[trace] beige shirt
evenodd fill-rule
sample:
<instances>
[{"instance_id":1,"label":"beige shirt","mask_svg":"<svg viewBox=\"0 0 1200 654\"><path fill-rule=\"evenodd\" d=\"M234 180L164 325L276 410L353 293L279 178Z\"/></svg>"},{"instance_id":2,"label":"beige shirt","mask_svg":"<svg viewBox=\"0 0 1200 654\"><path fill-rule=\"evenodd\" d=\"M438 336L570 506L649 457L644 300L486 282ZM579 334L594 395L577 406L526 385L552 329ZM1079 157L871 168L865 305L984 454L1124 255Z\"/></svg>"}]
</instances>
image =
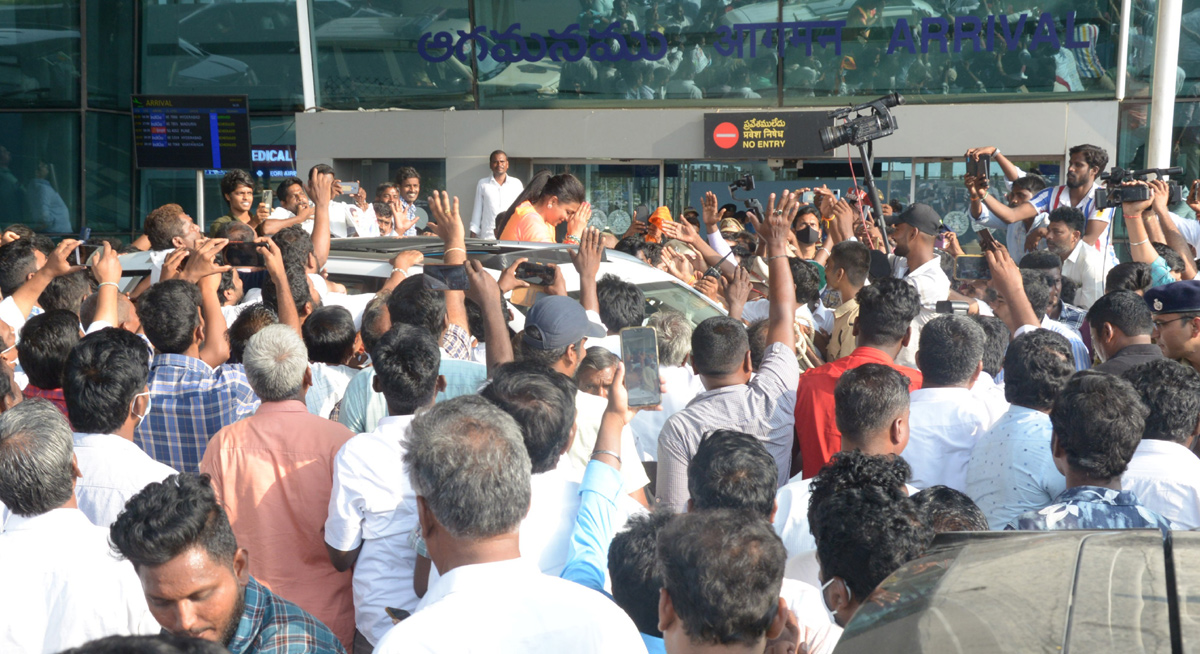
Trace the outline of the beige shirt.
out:
<instances>
[{"instance_id":1,"label":"beige shirt","mask_svg":"<svg viewBox=\"0 0 1200 654\"><path fill-rule=\"evenodd\" d=\"M852 298L839 305L834 311L834 328L829 342L826 360L828 362L836 360L848 355L856 348L856 338L852 332L859 313L859 306L856 298Z\"/></svg>"}]
</instances>

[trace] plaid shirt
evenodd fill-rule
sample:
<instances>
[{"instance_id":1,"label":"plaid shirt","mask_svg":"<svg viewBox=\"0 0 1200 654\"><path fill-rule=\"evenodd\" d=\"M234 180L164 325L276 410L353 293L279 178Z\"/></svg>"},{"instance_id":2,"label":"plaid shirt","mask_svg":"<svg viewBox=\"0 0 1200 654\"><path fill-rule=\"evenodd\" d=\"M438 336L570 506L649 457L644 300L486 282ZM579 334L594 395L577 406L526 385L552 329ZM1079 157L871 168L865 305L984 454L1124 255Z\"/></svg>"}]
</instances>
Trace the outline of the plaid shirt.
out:
<instances>
[{"instance_id":1,"label":"plaid shirt","mask_svg":"<svg viewBox=\"0 0 1200 654\"><path fill-rule=\"evenodd\" d=\"M24 399L37 398L46 399L55 405L65 416L69 418L65 401L64 392L61 388L50 390L40 389L30 384L26 386L23 392Z\"/></svg>"},{"instance_id":2,"label":"plaid shirt","mask_svg":"<svg viewBox=\"0 0 1200 654\"><path fill-rule=\"evenodd\" d=\"M471 360L472 349L470 344L471 338L469 332L458 325L454 324L449 324L446 329L443 336L443 340L442 349L453 359L469 361Z\"/></svg>"},{"instance_id":3,"label":"plaid shirt","mask_svg":"<svg viewBox=\"0 0 1200 654\"><path fill-rule=\"evenodd\" d=\"M328 653L345 654L344 647L326 626L298 606L276 595L251 577L245 589L245 600L244 609L236 631L227 648L233 654L309 654Z\"/></svg>"},{"instance_id":4,"label":"plaid shirt","mask_svg":"<svg viewBox=\"0 0 1200 654\"><path fill-rule=\"evenodd\" d=\"M135 442L151 457L181 472L198 472L208 441L222 428L254 413L259 403L240 365L223 365L213 369L199 359L177 354L158 354L152 360L148 384L152 406L135 431Z\"/></svg>"},{"instance_id":5,"label":"plaid shirt","mask_svg":"<svg viewBox=\"0 0 1200 654\"><path fill-rule=\"evenodd\" d=\"M1060 314L1057 320L1074 330L1082 336L1087 312L1073 305L1060 301Z\"/></svg>"}]
</instances>

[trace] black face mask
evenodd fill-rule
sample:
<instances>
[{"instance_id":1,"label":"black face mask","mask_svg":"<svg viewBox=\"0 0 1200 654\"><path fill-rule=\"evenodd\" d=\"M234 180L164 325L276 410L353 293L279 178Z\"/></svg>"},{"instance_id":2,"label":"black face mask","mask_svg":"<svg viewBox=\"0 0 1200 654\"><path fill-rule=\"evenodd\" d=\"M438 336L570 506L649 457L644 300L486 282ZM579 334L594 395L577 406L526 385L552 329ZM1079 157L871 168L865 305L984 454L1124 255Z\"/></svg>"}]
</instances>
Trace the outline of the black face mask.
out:
<instances>
[{"instance_id":1,"label":"black face mask","mask_svg":"<svg viewBox=\"0 0 1200 654\"><path fill-rule=\"evenodd\" d=\"M821 241L821 234L820 230L807 225L796 231L796 238L800 243L809 244L817 243Z\"/></svg>"}]
</instances>

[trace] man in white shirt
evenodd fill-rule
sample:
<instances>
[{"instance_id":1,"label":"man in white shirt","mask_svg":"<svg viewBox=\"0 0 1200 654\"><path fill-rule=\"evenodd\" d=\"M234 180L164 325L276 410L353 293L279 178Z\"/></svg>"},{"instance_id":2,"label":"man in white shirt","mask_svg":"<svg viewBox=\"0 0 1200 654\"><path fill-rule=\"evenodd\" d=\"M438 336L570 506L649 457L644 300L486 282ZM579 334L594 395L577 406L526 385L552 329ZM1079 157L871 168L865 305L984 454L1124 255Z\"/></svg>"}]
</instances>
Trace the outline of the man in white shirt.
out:
<instances>
[{"instance_id":1,"label":"man in white shirt","mask_svg":"<svg viewBox=\"0 0 1200 654\"><path fill-rule=\"evenodd\" d=\"M159 482L177 471L151 458L133 442L134 430L149 410L150 398L147 382L149 371L145 345L137 335L121 329L107 328L84 337L69 354L63 375L63 393L74 434L74 448L82 476L74 489L79 509L97 526L108 527L113 523L130 498L150 483Z\"/></svg>"},{"instance_id":2,"label":"man in white shirt","mask_svg":"<svg viewBox=\"0 0 1200 654\"><path fill-rule=\"evenodd\" d=\"M972 451L966 474L966 492L984 513L991 529L1000 530L1026 511L1041 509L1050 504L1066 487L1065 477L1055 466L1051 450L1052 426L1048 414L1054 399L1074 372L1069 345L1064 338L1047 330L1036 330L1013 339L1005 355L1005 397L1012 405L979 439Z\"/></svg>"},{"instance_id":3,"label":"man in white shirt","mask_svg":"<svg viewBox=\"0 0 1200 654\"><path fill-rule=\"evenodd\" d=\"M899 458L909 441L910 396L908 379L900 372L886 365L869 363L847 370L838 381L834 394L836 422L841 434L841 452L860 452L881 461ZM810 530L808 517L813 477L806 479L794 478L775 494L776 510L772 521L791 558L816 549L816 543ZM897 478L897 484L904 485L910 468L904 464L904 478ZM917 489L909 487L910 493L915 493Z\"/></svg>"},{"instance_id":4,"label":"man in white shirt","mask_svg":"<svg viewBox=\"0 0 1200 654\"><path fill-rule=\"evenodd\" d=\"M922 388L911 393L911 417L908 447L904 456L913 469L913 484L921 489L942 484L965 493L967 465L976 442L991 425L992 421L986 409L976 401L970 389L982 371L983 345L986 337L981 327L967 316L943 315L928 323L922 333L917 359L923 378Z\"/></svg>"},{"instance_id":5,"label":"man in white shirt","mask_svg":"<svg viewBox=\"0 0 1200 654\"><path fill-rule=\"evenodd\" d=\"M351 438L336 455L328 517L325 524L325 541L333 566L341 571L354 567L353 588L356 627L355 650L370 651L393 625L386 608L415 611L419 599L412 584L418 554L408 542L417 525L416 497L403 463L408 428L417 410L431 405L446 381L439 375L440 354L435 338L426 330L401 323L387 332L374 347L375 388L387 398L389 415L379 421L374 431Z\"/></svg>"},{"instance_id":6,"label":"man in white shirt","mask_svg":"<svg viewBox=\"0 0 1200 654\"><path fill-rule=\"evenodd\" d=\"M311 365L312 385L305 394L305 403L310 413L328 419L335 406L340 403L349 383L359 370L347 364L357 359L362 344L349 310L339 306L322 306L313 311L305 320L301 330Z\"/></svg>"},{"instance_id":7,"label":"man in white shirt","mask_svg":"<svg viewBox=\"0 0 1200 654\"><path fill-rule=\"evenodd\" d=\"M495 221L496 215L508 209L524 189L521 180L508 175L509 162L506 153L497 149L489 156L489 164L492 174L482 179L478 182L469 231L472 238L495 239Z\"/></svg>"},{"instance_id":8,"label":"man in white shirt","mask_svg":"<svg viewBox=\"0 0 1200 654\"><path fill-rule=\"evenodd\" d=\"M996 378L1002 373L1005 353L1010 341L1011 333L1002 320L994 316L976 315L970 317L984 330L985 338L983 360L983 368L975 383L971 388L973 394L986 408L993 422L1009 409L1009 404L1005 398L1004 383L996 383Z\"/></svg>"},{"instance_id":9,"label":"man in white shirt","mask_svg":"<svg viewBox=\"0 0 1200 654\"><path fill-rule=\"evenodd\" d=\"M907 282L917 288L921 301L921 311L912 322L912 338L895 359L896 363L915 368L917 348L913 346L919 343L919 337L923 327L937 316L935 303L949 299L950 281L941 267L940 258L934 251L935 240L942 223L941 218L933 208L925 204L917 203L910 206L893 220L895 245L894 254L890 257L894 276Z\"/></svg>"},{"instance_id":10,"label":"man in white shirt","mask_svg":"<svg viewBox=\"0 0 1200 654\"><path fill-rule=\"evenodd\" d=\"M1189 366L1165 359L1133 367L1122 376L1132 383L1149 410L1141 440L1121 480L1122 490L1131 491L1143 505L1170 520L1182 529L1200 528L1200 460L1192 450L1200 430L1200 374Z\"/></svg>"},{"instance_id":11,"label":"man in white shirt","mask_svg":"<svg viewBox=\"0 0 1200 654\"><path fill-rule=\"evenodd\" d=\"M478 396L463 396L436 405L413 419L405 446L404 466L416 492L420 529L431 560L441 575L430 587L414 613L387 632L374 650L380 654L438 650L452 637L457 649L487 651L498 654L550 652L613 653L646 652L635 625L618 606L597 593L576 583L542 574L534 564L520 557L519 528L531 505L530 462L519 425L508 414ZM463 615L473 616L470 630L461 628Z\"/></svg>"},{"instance_id":12,"label":"man in white shirt","mask_svg":"<svg viewBox=\"0 0 1200 654\"><path fill-rule=\"evenodd\" d=\"M553 370L511 362L498 368L491 383L481 391L480 395L505 411L521 425L523 438L532 466L532 498L529 512L521 524L520 548L522 557L534 561L544 574L559 576L566 562L568 546L580 502L580 484L575 480L565 455L575 435L575 384L571 379ZM622 510L614 528L620 529L627 514L641 508L626 495L618 505Z\"/></svg>"},{"instance_id":13,"label":"man in white shirt","mask_svg":"<svg viewBox=\"0 0 1200 654\"><path fill-rule=\"evenodd\" d=\"M603 327L588 319L587 313L580 303L569 297L553 295L540 298L526 315L524 334L516 343L515 354L518 361L556 371L572 378L584 356L587 338L601 338L606 334ZM602 417L608 403L605 399L579 391L576 394L576 432L567 454L575 473L573 479L579 481L595 444ZM625 492L640 503L647 504L643 488L649 484L649 479L641 465L622 466L621 473L625 483ZM628 452L636 452L632 431L626 425L622 437L622 450Z\"/></svg>"},{"instance_id":14,"label":"man in white shirt","mask_svg":"<svg viewBox=\"0 0 1200 654\"><path fill-rule=\"evenodd\" d=\"M310 202L303 182L300 178L292 176L284 179L278 186L276 195L281 206L273 208L267 219L262 223L261 232L268 236L293 225L301 225L304 230L310 234L313 230L316 205Z\"/></svg>"},{"instance_id":15,"label":"man in white shirt","mask_svg":"<svg viewBox=\"0 0 1200 654\"><path fill-rule=\"evenodd\" d=\"M1005 223L1013 223L1032 218L1043 213L1050 213L1061 207L1074 207L1082 212L1087 222L1082 232L1082 240L1102 255L1102 267L1107 270L1116 264L1116 257L1112 247L1112 232L1110 225L1113 218L1113 208L1097 209L1095 196L1100 175L1108 163L1108 154L1102 148L1088 144L1071 147L1069 151L1070 158L1065 185L1043 189L1028 201L1015 207L1006 206L1001 200L989 194L983 194L982 199L989 212ZM1031 236L1038 238L1046 237L1048 228L1042 227L1031 230Z\"/></svg>"},{"instance_id":16,"label":"man in white shirt","mask_svg":"<svg viewBox=\"0 0 1200 654\"><path fill-rule=\"evenodd\" d=\"M751 652L763 652L766 642L782 633L788 618L787 603L780 595L786 561L786 552L766 521L753 512L719 509L677 516L660 531L658 542L658 555L663 587L659 607L659 623L667 653L678 654L717 650L735 644Z\"/></svg>"},{"instance_id":17,"label":"man in white shirt","mask_svg":"<svg viewBox=\"0 0 1200 654\"><path fill-rule=\"evenodd\" d=\"M73 452L71 429L61 412L46 400L28 400L0 415L0 499L13 513L0 537L0 578L4 578L0 602L0 652L58 652L104 636L158 633L159 629L149 611L134 567L111 554L107 529L93 525L77 507L73 486L80 474Z\"/></svg>"},{"instance_id":18,"label":"man in white shirt","mask_svg":"<svg viewBox=\"0 0 1200 654\"><path fill-rule=\"evenodd\" d=\"M693 372L687 361L691 351L692 325L683 314L671 311L660 311L651 315L646 324L655 330L659 357L659 372L666 390L662 395L662 411L648 411L638 412L630 423L640 457L649 475L656 474L658 437L665 422L673 415L687 406L696 395L704 390L699 378Z\"/></svg>"},{"instance_id":19,"label":"man in white shirt","mask_svg":"<svg viewBox=\"0 0 1200 654\"><path fill-rule=\"evenodd\" d=\"M744 511L760 516L770 523L776 516L776 470L773 458L762 444L751 435L729 430L718 430L709 435L701 443L688 467L689 512L701 512L725 509ZM787 602L787 606L795 615L802 632L816 631L812 640L836 642L838 635L828 638L825 632L834 631L841 633L831 622L830 617L821 600L818 588L804 581L784 578L780 594Z\"/></svg>"},{"instance_id":20,"label":"man in white shirt","mask_svg":"<svg viewBox=\"0 0 1200 654\"><path fill-rule=\"evenodd\" d=\"M1060 207L1050 213L1046 239L1049 250L1059 256L1062 261L1062 276L1074 282L1078 288L1074 303L1080 308L1086 310L1104 293L1104 285L1107 272L1104 256L1100 251L1085 242L1082 237L1086 222L1082 212L1072 207Z\"/></svg>"}]
</instances>

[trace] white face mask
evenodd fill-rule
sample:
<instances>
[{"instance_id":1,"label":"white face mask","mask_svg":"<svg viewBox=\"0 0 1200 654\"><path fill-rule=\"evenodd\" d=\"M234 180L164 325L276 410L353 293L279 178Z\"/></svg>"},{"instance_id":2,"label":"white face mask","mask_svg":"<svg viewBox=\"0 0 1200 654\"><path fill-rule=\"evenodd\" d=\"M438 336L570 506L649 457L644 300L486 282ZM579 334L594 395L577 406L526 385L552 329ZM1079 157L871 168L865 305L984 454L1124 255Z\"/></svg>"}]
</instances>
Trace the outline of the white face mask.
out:
<instances>
[{"instance_id":1,"label":"white face mask","mask_svg":"<svg viewBox=\"0 0 1200 654\"><path fill-rule=\"evenodd\" d=\"M832 577L821 586L820 588L823 604L830 616L831 621L843 627L845 626L838 619L834 610L830 609L825 591L838 577ZM848 585L847 586L843 579L843 585L846 591L848 599L852 598L852 592Z\"/></svg>"},{"instance_id":2,"label":"white face mask","mask_svg":"<svg viewBox=\"0 0 1200 654\"><path fill-rule=\"evenodd\" d=\"M130 412L138 418L139 422L143 421L150 411L152 401L150 392L146 391L135 395L131 404ZM136 403L137 398L143 396L147 396L147 401L144 415L137 414L133 407L133 403Z\"/></svg>"}]
</instances>

